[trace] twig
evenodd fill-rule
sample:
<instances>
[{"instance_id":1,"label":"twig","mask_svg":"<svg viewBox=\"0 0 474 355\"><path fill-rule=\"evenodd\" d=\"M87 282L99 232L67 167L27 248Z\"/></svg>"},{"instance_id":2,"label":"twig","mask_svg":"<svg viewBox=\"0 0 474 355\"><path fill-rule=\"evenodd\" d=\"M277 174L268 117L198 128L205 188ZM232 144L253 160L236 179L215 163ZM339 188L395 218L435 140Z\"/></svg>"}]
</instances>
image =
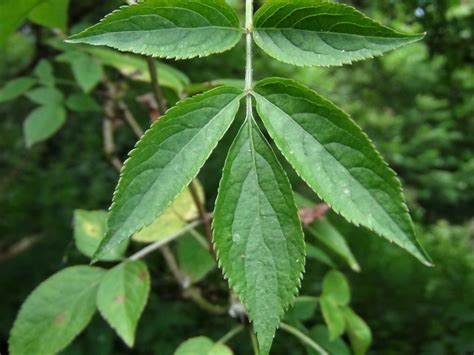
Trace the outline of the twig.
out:
<instances>
[{"instance_id":1,"label":"twig","mask_svg":"<svg viewBox=\"0 0 474 355\"><path fill-rule=\"evenodd\" d=\"M217 315L223 315L227 313L227 307L220 306L215 304L211 303L204 298L200 289L196 287L191 287L183 290L183 297L190 299L200 307L210 313Z\"/></svg>"},{"instance_id":2,"label":"twig","mask_svg":"<svg viewBox=\"0 0 474 355\"><path fill-rule=\"evenodd\" d=\"M317 352L322 355L329 355L329 353L325 350L318 344L306 335L297 329L287 324L283 323L280 324L281 329L293 335L298 338L301 342L307 345Z\"/></svg>"},{"instance_id":3,"label":"twig","mask_svg":"<svg viewBox=\"0 0 474 355\"><path fill-rule=\"evenodd\" d=\"M194 180L188 187L190 192L192 196L193 201L198 211L200 218L203 222L206 236L209 246L209 249L214 256L215 256L212 240L212 232L210 224L209 214L206 210L204 204L200 201L198 192L196 188Z\"/></svg>"},{"instance_id":4,"label":"twig","mask_svg":"<svg viewBox=\"0 0 474 355\"><path fill-rule=\"evenodd\" d=\"M244 328L244 326L242 325L238 325L232 329L217 341L217 343L224 344L231 340L234 336L241 332Z\"/></svg>"},{"instance_id":5,"label":"twig","mask_svg":"<svg viewBox=\"0 0 474 355\"><path fill-rule=\"evenodd\" d=\"M173 253L168 245L163 245L160 249L168 267L176 280L184 290L190 286L190 282L189 278L185 276L183 272L180 269L177 261Z\"/></svg>"},{"instance_id":6,"label":"twig","mask_svg":"<svg viewBox=\"0 0 474 355\"><path fill-rule=\"evenodd\" d=\"M158 112L160 116L164 114L167 109L167 105L166 98L164 97L162 89L159 83L158 72L157 74L156 64L155 60L151 57L147 56L146 58L148 66L150 76L152 84L153 92L155 98L158 105Z\"/></svg>"},{"instance_id":7,"label":"twig","mask_svg":"<svg viewBox=\"0 0 474 355\"><path fill-rule=\"evenodd\" d=\"M22 239L16 243L10 246L5 252L0 254L0 262L4 262L13 258L19 255L27 250L35 244L41 239L41 235L35 235L37 236L27 237Z\"/></svg>"},{"instance_id":8,"label":"twig","mask_svg":"<svg viewBox=\"0 0 474 355\"><path fill-rule=\"evenodd\" d=\"M143 136L144 132L142 128L138 123L134 116L126 104L123 100L119 100L117 103L118 106L123 113L124 118L131 128L136 136L139 138Z\"/></svg>"},{"instance_id":9,"label":"twig","mask_svg":"<svg viewBox=\"0 0 474 355\"><path fill-rule=\"evenodd\" d=\"M104 152L106 156L109 160L116 170L120 172L122 168L122 163L118 157L115 150L115 145L113 131L114 130L112 122L109 118L105 117L103 121L103 132Z\"/></svg>"}]
</instances>

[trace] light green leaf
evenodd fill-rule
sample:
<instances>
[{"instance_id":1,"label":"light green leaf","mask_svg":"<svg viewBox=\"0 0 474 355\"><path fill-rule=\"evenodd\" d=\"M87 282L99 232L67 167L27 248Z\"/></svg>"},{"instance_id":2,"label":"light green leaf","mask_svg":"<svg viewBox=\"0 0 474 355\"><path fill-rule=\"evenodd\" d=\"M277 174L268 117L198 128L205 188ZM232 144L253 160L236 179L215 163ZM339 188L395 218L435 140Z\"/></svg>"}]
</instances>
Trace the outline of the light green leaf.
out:
<instances>
[{"instance_id":1,"label":"light green leaf","mask_svg":"<svg viewBox=\"0 0 474 355\"><path fill-rule=\"evenodd\" d=\"M346 278L341 272L334 270L328 272L325 276L323 280L322 288L324 297L328 297L332 299L339 306L347 306L351 300L350 288Z\"/></svg>"},{"instance_id":2,"label":"light green leaf","mask_svg":"<svg viewBox=\"0 0 474 355\"><path fill-rule=\"evenodd\" d=\"M216 263L209 250L207 242L205 238L196 232L192 232L179 238L177 244L177 254L181 271L190 278L193 283L198 282L205 278L207 274L215 268Z\"/></svg>"},{"instance_id":3,"label":"light green leaf","mask_svg":"<svg viewBox=\"0 0 474 355\"><path fill-rule=\"evenodd\" d=\"M91 258L105 235L107 215L107 211L96 211L74 210L74 238L77 249L86 256ZM122 260L129 243L124 242L113 248L100 259L103 261L115 261Z\"/></svg>"},{"instance_id":4,"label":"light green leaf","mask_svg":"<svg viewBox=\"0 0 474 355\"><path fill-rule=\"evenodd\" d=\"M370 329L363 319L353 312L353 310L348 307L344 307L343 312L345 319L347 332L355 355L364 355L367 351L372 341L372 334Z\"/></svg>"},{"instance_id":5,"label":"light green leaf","mask_svg":"<svg viewBox=\"0 0 474 355\"><path fill-rule=\"evenodd\" d=\"M28 16L31 21L40 25L52 28L58 28L62 30L66 30L67 26L68 16L68 12L69 0L44 0L41 4L34 9Z\"/></svg>"},{"instance_id":6,"label":"light green leaf","mask_svg":"<svg viewBox=\"0 0 474 355\"><path fill-rule=\"evenodd\" d=\"M191 220L196 219L199 215L198 210L189 189L186 189L179 194L174 201L157 219L134 235L133 239L137 241L149 243L157 241L165 238L181 229ZM200 201L204 202L204 192L202 186L196 179L194 182Z\"/></svg>"},{"instance_id":7,"label":"light green leaf","mask_svg":"<svg viewBox=\"0 0 474 355\"><path fill-rule=\"evenodd\" d=\"M13 326L9 340L9 350L11 355L38 354L55 354L63 349L84 329L91 319L96 309L96 296L99 283L105 273L103 269L85 266L76 266L62 270L42 283L30 294L21 308Z\"/></svg>"},{"instance_id":8,"label":"light green leaf","mask_svg":"<svg viewBox=\"0 0 474 355\"><path fill-rule=\"evenodd\" d=\"M52 65L46 60L42 59L35 68L34 71L35 76L37 77L40 82L41 83L46 86L54 86L55 81L53 69Z\"/></svg>"},{"instance_id":9,"label":"light green leaf","mask_svg":"<svg viewBox=\"0 0 474 355\"><path fill-rule=\"evenodd\" d=\"M414 42L423 38L425 34L406 34L393 30L374 21L350 6L322 0L301 0L292 2L285 0L273 0L265 3L255 15L255 25L254 38L258 46L271 56L283 62L301 66L327 66L348 64L357 61L381 55L386 52Z\"/></svg>"},{"instance_id":10,"label":"light green leaf","mask_svg":"<svg viewBox=\"0 0 474 355\"><path fill-rule=\"evenodd\" d=\"M129 347L133 347L135 338L136 327L147 301L150 289L150 276L146 264L141 261L135 261L120 264L107 272L100 284L99 290L97 296L97 305L100 312L103 317L124 341Z\"/></svg>"},{"instance_id":11,"label":"light green leaf","mask_svg":"<svg viewBox=\"0 0 474 355\"><path fill-rule=\"evenodd\" d=\"M36 81L35 79L27 77L22 77L7 82L5 86L0 89L0 103L9 101L15 99L20 96L27 92L31 87L35 85Z\"/></svg>"},{"instance_id":12,"label":"light green leaf","mask_svg":"<svg viewBox=\"0 0 474 355\"><path fill-rule=\"evenodd\" d=\"M329 332L327 328L323 325L317 325L310 330L310 337L319 344L331 354L338 355L351 355L350 349L346 344L341 338L337 338L331 341L329 336ZM310 355L317 355L312 349L307 353Z\"/></svg>"},{"instance_id":13,"label":"light green leaf","mask_svg":"<svg viewBox=\"0 0 474 355\"><path fill-rule=\"evenodd\" d=\"M73 73L75 79L84 92L88 93L97 86L97 84L101 81L104 74L102 66L99 61L94 58L90 55L82 52L69 52L60 56L60 60L70 62Z\"/></svg>"},{"instance_id":14,"label":"light green leaf","mask_svg":"<svg viewBox=\"0 0 474 355\"><path fill-rule=\"evenodd\" d=\"M231 355L233 354L232 350L223 344L219 343L215 343L210 339L206 337L201 336L192 338L191 338L181 344L175 352L174 355Z\"/></svg>"},{"instance_id":15,"label":"light green leaf","mask_svg":"<svg viewBox=\"0 0 474 355\"><path fill-rule=\"evenodd\" d=\"M361 224L405 249L426 265L431 265L429 258L417 240L412 222L401 189L401 185L395 174L387 165L368 138L346 113L308 88L293 81L284 79L266 79L256 86L257 109L266 127L285 157L310 187L338 213L354 224Z\"/></svg>"},{"instance_id":16,"label":"light green leaf","mask_svg":"<svg viewBox=\"0 0 474 355\"><path fill-rule=\"evenodd\" d=\"M28 92L26 95L32 102L43 105L60 105L64 98L62 92L54 88L50 87L42 87Z\"/></svg>"},{"instance_id":17,"label":"light green leaf","mask_svg":"<svg viewBox=\"0 0 474 355\"><path fill-rule=\"evenodd\" d=\"M342 309L338 306L336 302L333 298L324 295L320 297L320 305L322 314L325 321L328 327L330 335L330 340L334 340L343 334L346 326L344 316Z\"/></svg>"},{"instance_id":18,"label":"light green leaf","mask_svg":"<svg viewBox=\"0 0 474 355\"><path fill-rule=\"evenodd\" d=\"M100 112L101 108L97 102L95 101L93 97L84 93L75 93L67 98L66 102L66 106L69 110L77 112Z\"/></svg>"},{"instance_id":19,"label":"light green leaf","mask_svg":"<svg viewBox=\"0 0 474 355\"><path fill-rule=\"evenodd\" d=\"M145 133L125 163L114 197L109 216L107 233L94 258L96 260L107 251L151 223L161 215L197 174L232 123L240 105L241 91L231 87L222 87L194 97L184 100L171 109Z\"/></svg>"},{"instance_id":20,"label":"light green leaf","mask_svg":"<svg viewBox=\"0 0 474 355\"><path fill-rule=\"evenodd\" d=\"M334 268L338 267L336 265L329 255L327 255L324 251L317 247L308 243L306 243L306 257L314 259L329 266L333 268Z\"/></svg>"},{"instance_id":21,"label":"light green leaf","mask_svg":"<svg viewBox=\"0 0 474 355\"><path fill-rule=\"evenodd\" d=\"M10 34L11 34L20 26L23 21L32 10L39 4L45 0L2 0L0 3L0 45L4 42Z\"/></svg>"},{"instance_id":22,"label":"light green leaf","mask_svg":"<svg viewBox=\"0 0 474 355\"><path fill-rule=\"evenodd\" d=\"M85 43L95 45L105 45L119 50L159 57L182 59L196 57L202 57L214 53L222 52L234 47L243 34L239 27L239 20L233 9L222 0L201 0L197 1L181 0L149 0L130 6L125 6L105 17L99 24L95 25L76 35L71 36L68 41L72 43Z\"/></svg>"},{"instance_id":23,"label":"light green leaf","mask_svg":"<svg viewBox=\"0 0 474 355\"><path fill-rule=\"evenodd\" d=\"M66 111L61 105L45 105L36 109L29 114L24 123L24 134L27 147L30 147L39 142L46 140L57 132L65 122L66 118Z\"/></svg>"},{"instance_id":24,"label":"light green leaf","mask_svg":"<svg viewBox=\"0 0 474 355\"><path fill-rule=\"evenodd\" d=\"M216 205L213 224L215 245L220 265L230 285L247 309L257 335L262 354L268 354L275 332L286 309L291 305L299 288L305 261L305 251L304 240L290 185L285 173L270 147L255 124L246 120L231 148L225 165Z\"/></svg>"}]
</instances>

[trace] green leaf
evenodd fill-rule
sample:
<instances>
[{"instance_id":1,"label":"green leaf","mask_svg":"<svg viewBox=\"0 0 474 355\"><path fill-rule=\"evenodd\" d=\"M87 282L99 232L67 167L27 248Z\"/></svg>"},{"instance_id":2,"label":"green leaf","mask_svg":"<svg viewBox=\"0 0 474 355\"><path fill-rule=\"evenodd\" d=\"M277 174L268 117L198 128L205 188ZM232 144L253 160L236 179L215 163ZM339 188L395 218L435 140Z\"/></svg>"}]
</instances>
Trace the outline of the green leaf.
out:
<instances>
[{"instance_id":1,"label":"green leaf","mask_svg":"<svg viewBox=\"0 0 474 355\"><path fill-rule=\"evenodd\" d=\"M31 11L39 4L45 0L23 0L19 1L15 0L2 0L0 3L0 45L6 40L8 36L16 30Z\"/></svg>"},{"instance_id":2,"label":"green leaf","mask_svg":"<svg viewBox=\"0 0 474 355\"><path fill-rule=\"evenodd\" d=\"M132 240L148 243L157 241L165 238L181 229L190 221L199 217L199 213L189 189L186 189L180 193L173 202L157 219L134 235ZM194 182L200 201L204 203L204 192L201 184L200 184L197 179Z\"/></svg>"},{"instance_id":3,"label":"green leaf","mask_svg":"<svg viewBox=\"0 0 474 355\"><path fill-rule=\"evenodd\" d=\"M207 242L201 235L196 232L192 232L179 238L177 244L177 255L181 271L190 278L193 283L198 282L205 278L207 274L215 268L216 264L209 250Z\"/></svg>"},{"instance_id":4,"label":"green leaf","mask_svg":"<svg viewBox=\"0 0 474 355\"><path fill-rule=\"evenodd\" d=\"M231 355L233 354L232 350L223 344L219 343L215 343L210 339L204 336L191 338L181 344L175 352L174 355Z\"/></svg>"},{"instance_id":5,"label":"green leaf","mask_svg":"<svg viewBox=\"0 0 474 355\"><path fill-rule=\"evenodd\" d=\"M62 270L42 283L30 294L21 308L11 331L9 342L9 350L11 355L38 354L53 354L62 350L84 329L91 319L96 309L96 296L99 283L105 273L103 269L85 266L75 266Z\"/></svg>"},{"instance_id":6,"label":"green leaf","mask_svg":"<svg viewBox=\"0 0 474 355\"><path fill-rule=\"evenodd\" d=\"M77 112L99 112L102 110L98 103L94 99L93 97L84 93L75 93L67 98L66 102L66 106L69 110Z\"/></svg>"},{"instance_id":7,"label":"green leaf","mask_svg":"<svg viewBox=\"0 0 474 355\"><path fill-rule=\"evenodd\" d=\"M5 86L0 89L0 103L9 101L15 99L20 96L27 92L29 89L35 85L36 81L35 79L27 77L22 77L7 82Z\"/></svg>"},{"instance_id":8,"label":"green leaf","mask_svg":"<svg viewBox=\"0 0 474 355\"><path fill-rule=\"evenodd\" d=\"M231 87L222 87L180 102L163 116L144 135L130 154L130 158L125 162L110 211L106 236L97 251L94 260L96 260L107 251L148 225L158 218L193 179L231 125L240 106L241 91Z\"/></svg>"},{"instance_id":9,"label":"green leaf","mask_svg":"<svg viewBox=\"0 0 474 355\"><path fill-rule=\"evenodd\" d=\"M339 306L346 306L349 304L351 296L350 292L350 288L346 278L341 272L334 270L327 272L324 278L322 286L323 292L323 296L331 298Z\"/></svg>"},{"instance_id":10,"label":"green leaf","mask_svg":"<svg viewBox=\"0 0 474 355\"><path fill-rule=\"evenodd\" d=\"M425 34L406 34L393 30L374 21L350 6L321 0L301 0L292 2L285 0L273 0L265 3L255 15L255 25L254 38L258 46L271 56L283 62L301 66L327 66L349 64L356 61L379 56L386 52L414 42L423 38Z\"/></svg>"},{"instance_id":11,"label":"green leaf","mask_svg":"<svg viewBox=\"0 0 474 355\"><path fill-rule=\"evenodd\" d=\"M370 329L363 319L353 312L353 310L348 307L344 307L343 312L345 319L347 332L355 355L364 355L367 351L372 341L372 334Z\"/></svg>"},{"instance_id":12,"label":"green leaf","mask_svg":"<svg viewBox=\"0 0 474 355\"><path fill-rule=\"evenodd\" d=\"M105 17L99 24L95 25L76 35L71 36L68 41L72 43L85 43L95 45L105 45L119 50L159 57L182 59L196 57L201 57L228 50L235 46L243 34L239 27L239 20L233 9L222 0L201 0L197 1L179 0L149 0L135 5L122 7Z\"/></svg>"},{"instance_id":13,"label":"green leaf","mask_svg":"<svg viewBox=\"0 0 474 355\"><path fill-rule=\"evenodd\" d=\"M64 98L62 92L54 88L50 87L42 87L28 92L26 95L32 102L43 105L60 105Z\"/></svg>"},{"instance_id":14,"label":"green leaf","mask_svg":"<svg viewBox=\"0 0 474 355\"><path fill-rule=\"evenodd\" d=\"M24 123L24 134L27 147L30 147L39 142L46 140L57 132L65 122L66 118L66 111L61 105L45 105L36 109L29 114Z\"/></svg>"},{"instance_id":15,"label":"green leaf","mask_svg":"<svg viewBox=\"0 0 474 355\"><path fill-rule=\"evenodd\" d=\"M41 4L34 9L28 16L31 21L40 25L52 28L58 28L64 31L67 28L69 0L44 0Z\"/></svg>"},{"instance_id":16,"label":"green leaf","mask_svg":"<svg viewBox=\"0 0 474 355\"><path fill-rule=\"evenodd\" d=\"M150 276L146 264L141 261L135 261L120 264L107 272L100 284L99 290L97 296L97 305L100 312L103 317L125 342L130 347L134 346L135 334L137 325L146 304L150 290Z\"/></svg>"},{"instance_id":17,"label":"green leaf","mask_svg":"<svg viewBox=\"0 0 474 355\"><path fill-rule=\"evenodd\" d=\"M104 74L102 66L98 60L94 58L90 55L79 51L72 52L68 52L56 58L60 61L65 62L70 62L73 73L75 79L84 92L88 93L97 86L97 85L102 79Z\"/></svg>"},{"instance_id":18,"label":"green leaf","mask_svg":"<svg viewBox=\"0 0 474 355\"><path fill-rule=\"evenodd\" d=\"M338 267L336 265L329 255L326 254L323 250L308 243L306 243L306 257L314 259L329 266L333 268L334 268Z\"/></svg>"},{"instance_id":19,"label":"green leaf","mask_svg":"<svg viewBox=\"0 0 474 355\"><path fill-rule=\"evenodd\" d=\"M289 309L285 315L285 319L290 322L303 322L312 319L317 308L318 303L318 299L314 297L301 296L295 299L293 306Z\"/></svg>"},{"instance_id":20,"label":"green leaf","mask_svg":"<svg viewBox=\"0 0 474 355\"><path fill-rule=\"evenodd\" d=\"M35 76L37 77L40 82L41 83L46 86L54 86L55 81L53 69L52 65L46 60L42 59L35 68L34 71Z\"/></svg>"},{"instance_id":21,"label":"green leaf","mask_svg":"<svg viewBox=\"0 0 474 355\"><path fill-rule=\"evenodd\" d=\"M96 211L74 210L74 238L77 249L86 256L91 258L105 235L107 215L107 211ZM117 246L101 257L101 261L115 261L122 260L129 243L122 243Z\"/></svg>"},{"instance_id":22,"label":"green leaf","mask_svg":"<svg viewBox=\"0 0 474 355\"><path fill-rule=\"evenodd\" d=\"M322 314L325 321L328 327L330 335L330 340L334 340L343 334L346 326L343 312L334 299L323 294L320 298L320 305Z\"/></svg>"},{"instance_id":23,"label":"green leaf","mask_svg":"<svg viewBox=\"0 0 474 355\"><path fill-rule=\"evenodd\" d=\"M290 185L285 173L270 147L254 122L248 119L241 129L231 148L225 165L215 209L213 226L215 245L220 265L231 286L247 309L257 335L261 352L265 355L269 352L275 332L285 311L292 303L298 290L304 268L305 256L304 240Z\"/></svg>"},{"instance_id":24,"label":"green leaf","mask_svg":"<svg viewBox=\"0 0 474 355\"><path fill-rule=\"evenodd\" d=\"M283 154L309 186L338 213L356 225L361 224L405 249L426 265L431 265L429 258L417 240L412 222L401 189L401 185L395 174L387 165L368 138L346 113L308 88L293 81L284 79L267 79L259 83L256 87L257 110L270 134Z\"/></svg>"},{"instance_id":25,"label":"green leaf","mask_svg":"<svg viewBox=\"0 0 474 355\"><path fill-rule=\"evenodd\" d=\"M319 344L331 354L340 355L351 355L350 350L346 344L341 338L337 338L331 341L329 337L329 332L327 328L323 325L317 325L310 330L310 337ZM317 354L314 351L310 350L308 355L313 355Z\"/></svg>"}]
</instances>

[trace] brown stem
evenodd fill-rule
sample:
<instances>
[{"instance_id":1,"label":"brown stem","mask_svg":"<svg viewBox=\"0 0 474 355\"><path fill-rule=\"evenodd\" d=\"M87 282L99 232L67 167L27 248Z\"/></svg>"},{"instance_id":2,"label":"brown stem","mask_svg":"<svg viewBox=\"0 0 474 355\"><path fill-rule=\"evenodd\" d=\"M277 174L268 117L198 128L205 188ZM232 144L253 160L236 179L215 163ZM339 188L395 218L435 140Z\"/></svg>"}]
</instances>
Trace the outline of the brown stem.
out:
<instances>
[{"instance_id":1,"label":"brown stem","mask_svg":"<svg viewBox=\"0 0 474 355\"><path fill-rule=\"evenodd\" d=\"M212 239L212 231L210 223L209 213L206 210L204 204L200 201L198 192L194 180L188 187L193 199L193 201L198 211L200 218L203 222L206 236L209 246L209 249L213 255L214 251Z\"/></svg>"},{"instance_id":2,"label":"brown stem","mask_svg":"<svg viewBox=\"0 0 474 355\"><path fill-rule=\"evenodd\" d=\"M159 83L158 73L157 72L155 60L151 57L147 56L146 58L148 66L150 76L152 84L153 93L158 106L158 112L160 117L166 112L167 108L167 102L165 97L164 97L162 89Z\"/></svg>"},{"instance_id":3,"label":"brown stem","mask_svg":"<svg viewBox=\"0 0 474 355\"><path fill-rule=\"evenodd\" d=\"M133 131L135 135L139 138L144 134L144 132L142 128L138 123L134 116L126 104L123 100L119 100L117 103L120 110L122 110L125 121L127 122Z\"/></svg>"}]
</instances>

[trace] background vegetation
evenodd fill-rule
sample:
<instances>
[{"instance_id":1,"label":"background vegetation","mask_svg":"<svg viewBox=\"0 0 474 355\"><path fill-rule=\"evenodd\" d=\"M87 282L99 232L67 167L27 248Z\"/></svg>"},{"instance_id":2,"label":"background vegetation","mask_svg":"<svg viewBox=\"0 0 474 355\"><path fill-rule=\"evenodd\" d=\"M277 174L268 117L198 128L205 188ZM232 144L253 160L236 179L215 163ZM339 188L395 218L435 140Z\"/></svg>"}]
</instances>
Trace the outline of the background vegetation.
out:
<instances>
[{"instance_id":1,"label":"background vegetation","mask_svg":"<svg viewBox=\"0 0 474 355\"><path fill-rule=\"evenodd\" d=\"M420 238L436 264L436 268L426 268L406 253L361 228L354 228L333 216L335 225L346 237L362 270L355 273L328 250L327 253L350 280L354 308L372 328L374 341L370 351L375 354L465 354L474 352L474 142L474 4L468 0L360 1L351 4L383 23L408 32L428 32L425 40L383 57L341 68L327 69L300 69L279 63L257 50L255 62L256 79L272 76L292 77L307 84L345 108L366 131L403 181ZM108 207L118 175L104 152L102 135L105 105L113 90L127 105L142 127L147 127L153 108L135 99L150 92L149 83L131 79L140 73L119 71L118 66L101 64L97 80L77 80L92 73L93 66L73 64L77 56L61 42L64 37L98 21L102 16L121 5L120 1L73 0L53 30L31 18L0 47L0 87L16 77L36 77L42 83L52 80L65 97L68 118L60 131L45 142L26 148L22 122L37 105L24 96L4 103L0 96L0 288L0 353L6 353L8 335L19 308L29 292L48 276L67 266L89 262L74 246L72 227L74 209L99 210ZM136 349L129 350L99 316L63 354L171 354L184 339L201 334L218 340L230 327L228 317L211 317L180 295L180 290L168 272L159 253L147 257L152 276L152 294L138 329ZM181 96L198 92L221 79L243 79L244 50L241 44L230 52L209 58L167 63L181 72L171 75L171 84L163 89L171 104ZM208 209L212 209L229 138L224 140L199 176L206 192ZM331 268L310 258L301 294L320 294L322 276ZM121 120L123 111L115 123L116 155L123 160L137 139ZM273 350L275 354L305 354L306 350L279 331ZM207 295L216 299L227 286L215 269L201 284ZM249 352L248 335L243 333L231 340L230 346L243 355ZM294 188L309 198L314 198L296 175L291 177ZM318 312L301 320L309 327L323 323ZM242 9L241 1L231 1L237 8Z\"/></svg>"}]
</instances>

